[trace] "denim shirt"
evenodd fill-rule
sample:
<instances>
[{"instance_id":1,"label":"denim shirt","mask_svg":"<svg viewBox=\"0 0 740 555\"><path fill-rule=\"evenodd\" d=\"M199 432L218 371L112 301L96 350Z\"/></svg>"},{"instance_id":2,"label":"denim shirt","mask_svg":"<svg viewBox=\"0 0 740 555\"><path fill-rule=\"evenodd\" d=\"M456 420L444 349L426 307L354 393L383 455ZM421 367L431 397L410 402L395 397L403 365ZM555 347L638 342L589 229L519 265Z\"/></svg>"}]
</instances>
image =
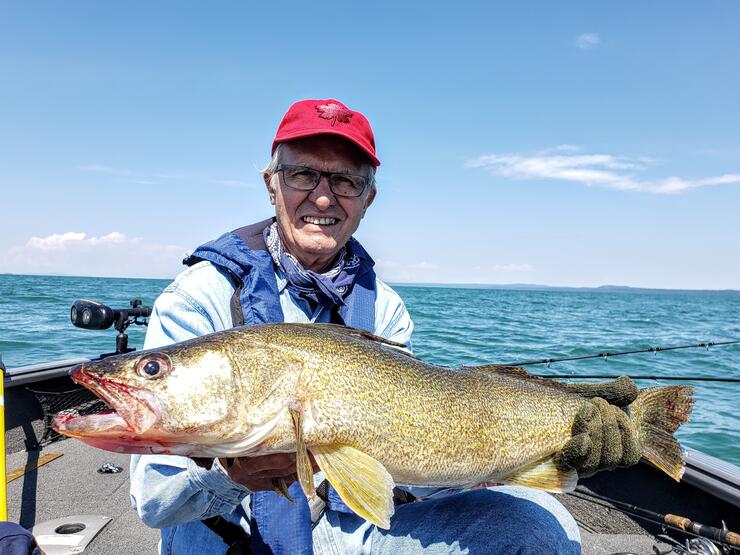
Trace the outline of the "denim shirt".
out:
<instances>
[{"instance_id":1,"label":"denim shirt","mask_svg":"<svg viewBox=\"0 0 740 555\"><path fill-rule=\"evenodd\" d=\"M190 458L164 455L134 455L131 459L130 472L132 505L146 525L162 529L160 553L225 553L225 545L221 539L198 521L217 514L249 530L249 489L234 482L215 464L209 471L199 467ZM159 296L153 307L144 344L145 349L155 348L233 327L230 303L235 288L229 277L209 262L200 262L183 271ZM375 334L407 346L410 352L413 324L404 304L396 292L376 277ZM320 308L315 311L289 287L285 276L278 270L276 274L281 306L286 323L330 322L330 313Z\"/></svg>"}]
</instances>

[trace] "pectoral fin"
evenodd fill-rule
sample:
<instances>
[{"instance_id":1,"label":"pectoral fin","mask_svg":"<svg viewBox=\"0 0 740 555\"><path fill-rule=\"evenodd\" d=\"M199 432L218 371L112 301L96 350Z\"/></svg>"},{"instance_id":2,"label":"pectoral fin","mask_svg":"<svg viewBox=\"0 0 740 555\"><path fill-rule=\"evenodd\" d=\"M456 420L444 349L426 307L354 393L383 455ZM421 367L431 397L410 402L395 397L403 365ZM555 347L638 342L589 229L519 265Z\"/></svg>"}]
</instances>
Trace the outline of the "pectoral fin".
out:
<instances>
[{"instance_id":1,"label":"pectoral fin","mask_svg":"<svg viewBox=\"0 0 740 555\"><path fill-rule=\"evenodd\" d=\"M575 489L578 479L578 475L576 471L572 470L567 471L559 469L553 462L553 456L525 467L502 479L501 482L510 485L515 485L534 488L556 493L572 491Z\"/></svg>"},{"instance_id":2,"label":"pectoral fin","mask_svg":"<svg viewBox=\"0 0 740 555\"><path fill-rule=\"evenodd\" d=\"M297 474L299 482L306 496L311 499L316 493L313 481L313 469L303 437L303 419L302 414L298 409L291 408L289 411L293 421L296 438L296 452Z\"/></svg>"},{"instance_id":3,"label":"pectoral fin","mask_svg":"<svg viewBox=\"0 0 740 555\"><path fill-rule=\"evenodd\" d=\"M394 481L383 465L372 457L350 446L333 444L335 445L312 447L312 451L317 462L329 482L335 489L345 503L358 515L384 529L390 528L390 519L394 511L393 498Z\"/></svg>"}]
</instances>

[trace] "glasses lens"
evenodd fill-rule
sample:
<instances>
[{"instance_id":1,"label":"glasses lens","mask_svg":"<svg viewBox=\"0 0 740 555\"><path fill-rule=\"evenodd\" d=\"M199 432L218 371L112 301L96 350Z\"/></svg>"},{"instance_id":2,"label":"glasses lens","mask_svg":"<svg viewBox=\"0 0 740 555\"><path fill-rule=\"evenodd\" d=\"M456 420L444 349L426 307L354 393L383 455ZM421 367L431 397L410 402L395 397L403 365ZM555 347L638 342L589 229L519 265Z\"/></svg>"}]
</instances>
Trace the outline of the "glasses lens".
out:
<instances>
[{"instance_id":1,"label":"glasses lens","mask_svg":"<svg viewBox=\"0 0 740 555\"><path fill-rule=\"evenodd\" d=\"M362 194L367 184L367 180L361 176L341 174L332 174L330 183L331 189L336 195L348 197L356 197Z\"/></svg>"},{"instance_id":2,"label":"glasses lens","mask_svg":"<svg viewBox=\"0 0 740 555\"><path fill-rule=\"evenodd\" d=\"M283 172L285 183L288 187L301 190L312 190L316 185L318 181L319 175L318 171L303 167L296 166L294 167L284 167Z\"/></svg>"}]
</instances>

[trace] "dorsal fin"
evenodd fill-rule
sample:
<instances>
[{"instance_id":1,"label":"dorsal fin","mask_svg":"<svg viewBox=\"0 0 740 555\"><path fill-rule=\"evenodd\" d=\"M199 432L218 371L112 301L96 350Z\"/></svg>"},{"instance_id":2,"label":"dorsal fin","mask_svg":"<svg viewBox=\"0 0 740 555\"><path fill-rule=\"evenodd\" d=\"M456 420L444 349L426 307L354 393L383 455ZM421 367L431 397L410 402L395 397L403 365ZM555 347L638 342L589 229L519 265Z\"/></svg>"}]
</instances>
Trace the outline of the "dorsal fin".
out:
<instances>
[{"instance_id":1,"label":"dorsal fin","mask_svg":"<svg viewBox=\"0 0 740 555\"><path fill-rule=\"evenodd\" d=\"M565 392L574 393L568 384L545 378L538 377L530 375L524 368L514 366L496 365L483 365L479 366L462 366L461 370L476 372L491 375L503 375L529 382L542 386L549 387Z\"/></svg>"},{"instance_id":2,"label":"dorsal fin","mask_svg":"<svg viewBox=\"0 0 740 555\"><path fill-rule=\"evenodd\" d=\"M394 348L394 352L396 351L401 352L413 358L415 358L406 350L407 346L401 343L389 340L371 333L365 330L337 324L329 323L316 323L306 324L300 323L292 324L285 324L287 325L304 328L307 327L314 329L319 328L329 332L339 334L357 339L363 339L368 340Z\"/></svg>"},{"instance_id":3,"label":"dorsal fin","mask_svg":"<svg viewBox=\"0 0 740 555\"><path fill-rule=\"evenodd\" d=\"M521 367L489 364L490 365L470 366L461 366L461 369L487 373L503 374L507 374L525 377L531 377L525 369Z\"/></svg>"},{"instance_id":4,"label":"dorsal fin","mask_svg":"<svg viewBox=\"0 0 740 555\"><path fill-rule=\"evenodd\" d=\"M594 382L560 382L553 379L529 375L525 369L513 366L484 365L471 367L462 367L460 369L488 374L506 375L525 380L562 391L566 391L587 399L599 397L616 406L623 407L634 401L639 391L635 384L628 376L624 375L608 381Z\"/></svg>"}]
</instances>

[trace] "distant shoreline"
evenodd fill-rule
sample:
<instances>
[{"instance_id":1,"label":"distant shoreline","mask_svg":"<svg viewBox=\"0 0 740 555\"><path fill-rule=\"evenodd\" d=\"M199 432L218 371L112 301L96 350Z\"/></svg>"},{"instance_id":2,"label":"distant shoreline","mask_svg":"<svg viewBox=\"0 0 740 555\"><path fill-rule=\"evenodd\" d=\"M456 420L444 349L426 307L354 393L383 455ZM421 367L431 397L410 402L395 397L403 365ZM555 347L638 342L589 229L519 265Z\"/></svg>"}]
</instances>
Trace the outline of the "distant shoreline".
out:
<instances>
[{"instance_id":1,"label":"distant shoreline","mask_svg":"<svg viewBox=\"0 0 740 555\"><path fill-rule=\"evenodd\" d=\"M425 283L407 283L393 282L392 287L419 287L442 288L475 289L487 289L529 291L578 292L613 293L641 293L668 294L675 293L698 294L727 294L740 295L740 290L730 289L684 289L662 288L648 288L612 285L605 285L594 287L554 286L531 284L475 284L463 283L447 284Z\"/></svg>"},{"instance_id":2,"label":"distant shoreline","mask_svg":"<svg viewBox=\"0 0 740 555\"><path fill-rule=\"evenodd\" d=\"M441 288L474 289L486 289L528 291L583 292L608 293L642 293L665 294L677 293L696 294L727 294L740 295L740 290L732 289L688 289L666 288L651 288L615 285L603 285L595 287L557 286L521 283L503 284L447 283L401 282L388 282L394 287L418 287ZM128 280L132 279L149 280L171 281L175 278L133 277L103 276L86 276L62 274L28 274L0 273L0 276L77 278Z\"/></svg>"}]
</instances>

